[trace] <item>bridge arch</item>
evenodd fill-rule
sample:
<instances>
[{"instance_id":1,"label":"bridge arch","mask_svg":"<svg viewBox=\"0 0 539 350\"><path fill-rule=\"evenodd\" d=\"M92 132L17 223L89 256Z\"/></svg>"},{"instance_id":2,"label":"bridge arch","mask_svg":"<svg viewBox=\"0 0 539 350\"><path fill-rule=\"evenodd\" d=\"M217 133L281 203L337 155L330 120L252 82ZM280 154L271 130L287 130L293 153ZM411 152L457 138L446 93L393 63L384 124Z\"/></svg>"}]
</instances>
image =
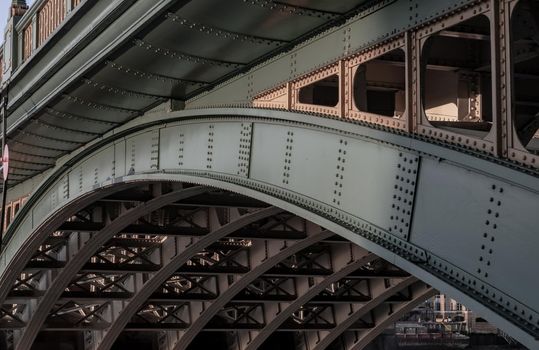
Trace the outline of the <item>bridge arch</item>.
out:
<instances>
[{"instance_id":1,"label":"bridge arch","mask_svg":"<svg viewBox=\"0 0 539 350\"><path fill-rule=\"evenodd\" d=\"M19 339L16 349L29 349L41 329L50 330L61 330L61 325L44 325L45 320L53 308L54 303L62 298L66 299L64 292L79 270L88 269L84 264L90 256L94 255L99 246L110 240L137 217L177 200L185 199L209 192L210 188L203 186L193 186L163 194L139 205L119 216L87 240L77 252L72 252L72 256L46 290ZM245 225L280 214L282 210L275 207L269 207L239 217L230 223L219 228L207 235L195 244L189 243L184 251L175 257L152 278L152 283L145 283L118 317L106 331L105 336L98 348L105 349L111 346L126 327L131 330L138 326L128 324L127 320L132 319L146 301L152 299L148 295L171 274L203 247L216 243L220 237L224 237ZM371 295L376 296L368 304L369 309L376 307L380 308L380 312L388 312L387 307L391 296L403 292L408 288L409 298L390 313L393 317L401 316L436 291L413 277L398 274L394 276L385 276L375 280L376 291ZM251 282L285 258L304 249L330 239L335 234L326 230L319 232L310 229L306 238L296 242L297 238L291 240L291 247L278 247L284 241L273 241L269 251L277 253L255 268L212 303L212 311L205 316L215 315L216 310L227 302ZM128 191L134 186L140 187L148 184L158 186L163 183L195 180L176 177L154 175L148 177L145 181L136 178L100 189L100 195L91 198L95 201L106 196L116 196L119 192ZM313 289L322 290L330 283L335 282L335 277L345 277L359 268L378 258L364 249L355 249L360 255L357 260L349 261L337 258L337 263L344 264L342 270L318 282ZM260 243L254 243L250 254L260 255L261 250L269 250L264 245L265 241ZM336 251L348 255L349 248L343 245L344 241L339 244L342 248ZM82 204L76 201L66 205L67 208L76 207L81 208ZM65 210L63 220L68 219L74 210ZM385 327L377 326L371 332L381 333ZM305 302L310 300L304 295L300 295ZM365 329L363 333L369 333L370 329ZM45 232L41 229L41 237ZM59 227L60 231L67 229Z\"/></svg>"},{"instance_id":2,"label":"bridge arch","mask_svg":"<svg viewBox=\"0 0 539 350\"><path fill-rule=\"evenodd\" d=\"M55 230L63 218L77 208L111 192L126 188L140 182L175 181L211 186L243 194L281 208L329 229L407 271L438 289L453 295L479 312L527 346L535 347L539 322L537 301L533 297L536 282L531 276L507 276L508 272L522 267L521 261L538 262L534 253L526 250L534 241L533 229L538 223L533 207L539 192L538 178L511 169L492 159L483 159L395 133L313 116L310 123L299 120L306 115L268 110L236 109L212 109L167 113L153 113L113 131L60 163L46 182L39 187L10 227L0 266L1 285L11 285L47 234ZM459 199L474 189L475 208L458 208ZM489 255L494 255L498 266L485 265ZM100 349L107 349L114 337L103 334L106 343ZM464 253L458 257L444 255L456 248ZM507 256L506 251L520 251L521 257ZM455 215L463 215L470 219L455 223ZM5 300L8 291L1 290L0 300ZM502 224L495 219L501 216L508 220Z\"/></svg>"}]
</instances>

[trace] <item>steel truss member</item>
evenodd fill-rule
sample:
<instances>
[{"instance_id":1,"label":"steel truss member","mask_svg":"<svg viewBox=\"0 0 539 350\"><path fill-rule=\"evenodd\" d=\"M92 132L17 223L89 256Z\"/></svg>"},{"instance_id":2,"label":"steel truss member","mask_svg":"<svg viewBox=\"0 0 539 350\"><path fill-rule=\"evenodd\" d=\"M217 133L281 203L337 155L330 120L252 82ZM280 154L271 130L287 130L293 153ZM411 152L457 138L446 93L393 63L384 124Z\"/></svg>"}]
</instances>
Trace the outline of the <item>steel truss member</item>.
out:
<instances>
[{"instance_id":1,"label":"steel truss member","mask_svg":"<svg viewBox=\"0 0 539 350\"><path fill-rule=\"evenodd\" d=\"M213 231L193 242L191 239L186 239L179 243L180 247L178 255L173 255L163 261L169 261L163 267L149 278L135 293L135 295L125 307L121 307L119 303L116 305L115 314L110 327L106 330L95 333L94 343L96 344L96 349L106 349L110 348L119 335L137 312L151 296L159 286L163 284L170 276L196 254L223 238L248 225L280 213L281 209L271 207L259 211L240 216L228 223L219 227L215 227Z\"/></svg>"},{"instance_id":2,"label":"steel truss member","mask_svg":"<svg viewBox=\"0 0 539 350\"><path fill-rule=\"evenodd\" d=\"M128 225L138 219L162 207L180 200L195 196L208 191L208 189L203 187L194 187L161 195L154 199L141 204L135 208L128 211L111 222L104 228L92 237L87 240L82 248L69 259L69 261L57 276L53 283L49 287L46 293L39 302L38 306L23 333L18 347L22 349L31 347L37 334L48 316L50 310L55 302L70 283L73 278L83 267L99 248L112 238Z\"/></svg>"}]
</instances>

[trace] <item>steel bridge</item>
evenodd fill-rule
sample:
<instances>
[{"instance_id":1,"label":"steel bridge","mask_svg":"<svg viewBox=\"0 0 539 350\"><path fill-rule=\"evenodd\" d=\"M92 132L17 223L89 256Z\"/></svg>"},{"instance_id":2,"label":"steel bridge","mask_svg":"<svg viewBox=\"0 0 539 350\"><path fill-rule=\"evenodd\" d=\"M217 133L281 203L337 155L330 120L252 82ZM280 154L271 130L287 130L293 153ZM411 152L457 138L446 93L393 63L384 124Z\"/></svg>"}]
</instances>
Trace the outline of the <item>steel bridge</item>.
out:
<instances>
[{"instance_id":1,"label":"steel bridge","mask_svg":"<svg viewBox=\"0 0 539 350\"><path fill-rule=\"evenodd\" d=\"M197 349L213 341L215 349L363 349L387 327L438 291L451 295L530 349L539 349L539 109L539 1L531 0L35 0L30 8L24 0L13 0L1 55L3 143L10 146L9 179L6 183L5 228L0 257L0 348L13 350L46 349L100 350L133 348L166 350Z\"/></svg>"}]
</instances>

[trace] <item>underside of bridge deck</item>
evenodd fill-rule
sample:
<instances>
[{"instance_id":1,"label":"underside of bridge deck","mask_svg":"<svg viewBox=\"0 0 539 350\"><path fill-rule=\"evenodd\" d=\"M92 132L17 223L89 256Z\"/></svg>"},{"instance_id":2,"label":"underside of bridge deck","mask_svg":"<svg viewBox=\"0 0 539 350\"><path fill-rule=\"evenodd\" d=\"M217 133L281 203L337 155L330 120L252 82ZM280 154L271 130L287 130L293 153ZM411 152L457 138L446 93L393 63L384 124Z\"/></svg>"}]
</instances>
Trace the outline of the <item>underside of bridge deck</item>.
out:
<instances>
[{"instance_id":1,"label":"underside of bridge deck","mask_svg":"<svg viewBox=\"0 0 539 350\"><path fill-rule=\"evenodd\" d=\"M149 0L38 0L29 9L19 0L13 2L2 54L1 84L3 123L11 153L0 262L0 350L40 350L56 346L76 350L104 350L134 347L164 350L214 348L249 350L290 346L296 349L361 349L408 310L439 290L454 296L529 348L539 348L539 281L536 277L539 217L539 90L534 86L539 77L539 8L537 0Z\"/></svg>"},{"instance_id":2,"label":"underside of bridge deck","mask_svg":"<svg viewBox=\"0 0 539 350\"><path fill-rule=\"evenodd\" d=\"M324 348L336 341L360 349L404 312L434 293L430 287L449 292L524 342L534 345L533 334L537 333L533 271L511 274L506 272L538 259L533 250L522 246L524 242L534 242L533 228L536 224L534 178L517 171L505 172L507 168L439 147L428 156L410 148L407 137L318 117L318 125L301 123L302 115L275 111L231 109L165 113L157 120L151 114L148 121L100 140L55 169L39 192L30 198L10 227L3 257L2 285L13 287L0 289L3 327L17 349L30 349L34 342L57 332L74 332L80 334L87 349L109 350L126 333L141 332L157 338L164 349L184 349L211 331L231 335L234 346L247 349L261 347L277 333L293 332L309 347ZM473 190L476 209L459 205ZM322 154L336 163L335 171L317 157ZM496 179L476 169L478 165L502 176ZM486 224L476 220L477 210L485 213ZM520 256L507 256L503 249L520 252ZM416 141L414 147L421 149L426 144ZM498 221L500 216L519 220ZM448 185L457 180L462 188Z\"/></svg>"}]
</instances>

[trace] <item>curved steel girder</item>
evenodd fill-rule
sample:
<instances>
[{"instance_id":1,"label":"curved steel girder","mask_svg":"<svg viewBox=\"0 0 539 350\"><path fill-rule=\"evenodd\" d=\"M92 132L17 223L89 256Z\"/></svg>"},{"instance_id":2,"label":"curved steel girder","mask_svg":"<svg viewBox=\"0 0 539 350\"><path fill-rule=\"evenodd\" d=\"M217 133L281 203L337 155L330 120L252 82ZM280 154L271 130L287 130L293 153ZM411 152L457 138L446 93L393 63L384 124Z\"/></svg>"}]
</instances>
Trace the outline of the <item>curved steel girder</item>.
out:
<instances>
[{"instance_id":1,"label":"curved steel girder","mask_svg":"<svg viewBox=\"0 0 539 350\"><path fill-rule=\"evenodd\" d=\"M376 259L377 255L367 252L364 255L347 265L334 267L337 271L319 281L309 288L294 301L286 305L282 310L275 310L275 315L269 315L266 309L266 317L271 320L264 328L257 332L245 349L248 350L256 350L264 343L267 338L277 330L280 325L284 322L298 309L320 293L331 284L336 282L368 263ZM178 344L174 350L185 349L188 344Z\"/></svg>"},{"instance_id":2,"label":"curved steel girder","mask_svg":"<svg viewBox=\"0 0 539 350\"><path fill-rule=\"evenodd\" d=\"M97 201L111 194L125 190L131 187L138 186L141 182L127 182L119 184L104 186L95 190L84 193L71 201L66 205L55 212L31 232L29 236L24 242L20 242L14 252L14 255L8 260L6 253L9 247L4 247L3 253L2 260L6 260L6 266L0 277L0 285L13 285L27 263L50 234L55 230L70 217L74 215L80 210ZM4 302L10 290L9 288L0 288L0 306ZM13 237L7 244L16 244Z\"/></svg>"},{"instance_id":3,"label":"curved steel girder","mask_svg":"<svg viewBox=\"0 0 539 350\"><path fill-rule=\"evenodd\" d=\"M313 348L311 343L308 349L317 350L324 350L329 347L330 344L345 332L356 322L362 317L385 302L386 299L418 281L415 277L409 277L387 288L386 289L383 282L376 286L371 286L371 293L375 295L372 300L364 304L357 310L338 323L336 328L326 332L318 332L317 340Z\"/></svg>"},{"instance_id":4,"label":"curved steel girder","mask_svg":"<svg viewBox=\"0 0 539 350\"><path fill-rule=\"evenodd\" d=\"M244 215L204 236L194 243L186 245L182 251L177 255L173 257L143 285L140 290L136 291L134 297L125 305L119 305L120 308L113 317L110 327L101 333L94 332L94 348L98 350L106 350L110 349L131 318L137 312L156 289L193 256L216 241L225 237L241 228L265 218L267 218L282 212L282 209L271 207L256 212Z\"/></svg>"},{"instance_id":5,"label":"curved steel girder","mask_svg":"<svg viewBox=\"0 0 539 350\"><path fill-rule=\"evenodd\" d=\"M254 268L246 274L240 277L236 282L231 285L197 317L187 330L180 336L176 343L172 348L176 349L180 349L189 345L195 337L217 313L239 293L251 283L274 266L288 257L314 244L330 237L335 234L329 231L324 231L319 233L310 234L308 238L302 240L297 242L292 242L291 245L265 260L259 261L255 261ZM265 249L260 246L259 248Z\"/></svg>"},{"instance_id":6,"label":"curved steel girder","mask_svg":"<svg viewBox=\"0 0 539 350\"><path fill-rule=\"evenodd\" d=\"M100 247L126 227L135 221L144 216L169 204L201 194L210 190L206 187L193 187L165 194L141 204L121 215L106 226L90 238L80 250L73 256L47 289L45 295L38 301L38 305L29 322L23 332L19 343L16 348L20 350L30 349L38 333L41 328L54 304L71 281L84 265L95 253Z\"/></svg>"},{"instance_id":7,"label":"curved steel girder","mask_svg":"<svg viewBox=\"0 0 539 350\"><path fill-rule=\"evenodd\" d=\"M503 272L521 266L524 260L528 263L537 261L537 255L521 254L510 260L504 250L517 250L520 245L532 246L535 242L531 235L538 219L531 208L539 190L539 183L535 177L476 157L421 141L340 121L323 119L294 113L264 110L240 109L184 110L164 116L154 114L122 127L104 139L89 144L86 149L55 169L36 196L32 196L9 229L9 234L17 239L9 242L0 262L0 270L3 278L16 252L34 229L48 222L46 215L60 210L63 204L56 200L71 172L77 172L86 163L99 166L99 184L106 185L114 178L146 180L152 178L186 180L236 191L278 206L323 226L363 246L444 292L449 293L487 317L492 322L529 347L536 346L536 325L539 317L534 308L537 299L528 297L537 281L532 278L524 278L519 281ZM421 165L412 176L417 180L413 197L423 197L406 221L413 229L407 241L385 229L386 223L376 224L376 217L360 211L370 206L357 205L358 198L369 200L375 195L379 206L383 200L392 202L395 194L390 190L402 182L394 179L408 176L395 169L395 163L381 159L384 154L398 160L399 155L420 159ZM346 158L346 170L341 169L348 182L357 178L357 171L366 171L369 179L373 179L366 188L357 186L357 181L344 187L342 195L355 203L347 207L332 205L331 191L327 191L327 184L335 183L335 174L317 157L321 152L335 154L326 145L339 145L339 140L347 142L354 156ZM498 263L488 265L488 278L484 266L478 270L476 256L481 256L485 221L494 229L491 220L483 220L491 203L488 198L503 200L505 204L491 213L491 217L510 218L497 227L499 232L512 232L511 241L504 235L498 235L491 258ZM291 129L301 136L294 143L294 150L306 140L320 141L309 145L319 147L312 157L300 157L304 162L288 168L291 182L283 185L282 172L267 172L270 164L282 164L287 136ZM209 126L215 126L216 140L227 140L229 146L211 148L220 152L219 161L209 168L207 150L197 146L197 135L207 142ZM143 160L133 173L126 170L111 170L107 166L115 161L129 163L133 151L127 152L126 142L142 143L135 155ZM180 129L191 134L184 147L195 147L189 153L190 165L178 166L178 149L168 146L179 141ZM460 205L471 192L481 201L477 210L467 211ZM96 190L93 185L67 192L67 201ZM238 162L238 156L245 158L246 148L252 151L267 150L265 158L252 153L247 162ZM281 143L282 148L264 146L263 130L272 134L271 143ZM246 138L240 133L244 122L259 133ZM463 191L445 190L456 179L467 186ZM456 210L462 220L449 220L443 209ZM146 165L154 152L159 153L160 164ZM152 151L147 145L155 143L150 139L161 132L162 136ZM390 211L378 210L373 215L382 215L384 220L390 220ZM466 254L446 256L450 250L466 251ZM370 192L362 196L354 192L358 187ZM234 147L229 141L235 137L240 138ZM104 151L114 147L116 141L120 146L112 152ZM205 116L195 122L188 119ZM302 181L307 176L310 181Z\"/></svg>"},{"instance_id":8,"label":"curved steel girder","mask_svg":"<svg viewBox=\"0 0 539 350\"><path fill-rule=\"evenodd\" d=\"M348 347L349 350L362 350L386 329L418 305L436 294L437 292L431 288L426 287L423 283L419 282L417 286L418 290L414 291L413 300L405 302L398 305L389 312L391 310L380 310L376 315L380 321L376 323L375 327L371 329L360 331L359 339Z\"/></svg>"}]
</instances>

